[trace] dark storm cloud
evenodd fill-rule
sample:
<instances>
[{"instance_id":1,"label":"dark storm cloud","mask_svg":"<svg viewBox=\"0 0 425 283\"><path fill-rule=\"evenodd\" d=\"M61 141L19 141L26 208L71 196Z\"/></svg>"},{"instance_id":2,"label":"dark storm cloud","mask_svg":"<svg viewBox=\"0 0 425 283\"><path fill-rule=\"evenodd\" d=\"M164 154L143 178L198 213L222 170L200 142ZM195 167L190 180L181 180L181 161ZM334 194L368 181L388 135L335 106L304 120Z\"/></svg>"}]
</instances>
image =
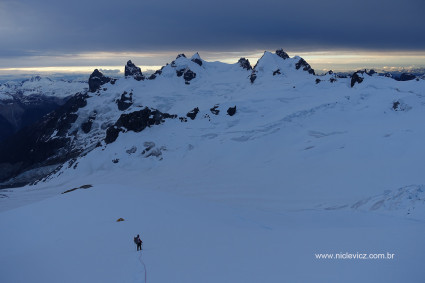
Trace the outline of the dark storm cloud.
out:
<instances>
[{"instance_id":1,"label":"dark storm cloud","mask_svg":"<svg viewBox=\"0 0 425 283\"><path fill-rule=\"evenodd\" d=\"M280 47L307 51L321 49L425 50L425 18L423 14L425 10L425 1L421 0L356 0L319 0L282 1L272 0L253 1L231 0L199 1L176 0L92 0L56 1L48 0L0 1L0 57L37 55L103 51L163 51L188 49L209 51L267 49Z\"/></svg>"}]
</instances>

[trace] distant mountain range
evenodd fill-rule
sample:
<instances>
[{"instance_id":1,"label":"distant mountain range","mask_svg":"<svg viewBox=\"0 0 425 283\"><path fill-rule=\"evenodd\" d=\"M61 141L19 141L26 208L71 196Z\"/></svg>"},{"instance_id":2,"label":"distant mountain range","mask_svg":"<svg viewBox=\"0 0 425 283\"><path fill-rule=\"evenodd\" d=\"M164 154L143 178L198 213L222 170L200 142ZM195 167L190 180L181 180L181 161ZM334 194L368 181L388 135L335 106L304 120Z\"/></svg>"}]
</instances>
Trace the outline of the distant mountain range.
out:
<instances>
[{"instance_id":1,"label":"distant mountain range","mask_svg":"<svg viewBox=\"0 0 425 283\"><path fill-rule=\"evenodd\" d=\"M45 77L36 76L31 78L20 81L10 81L0 84L0 141L3 140L24 127L32 124L48 113L54 110L59 106L64 104L69 97L79 92L87 90L87 83L82 81L55 80Z\"/></svg>"}]
</instances>

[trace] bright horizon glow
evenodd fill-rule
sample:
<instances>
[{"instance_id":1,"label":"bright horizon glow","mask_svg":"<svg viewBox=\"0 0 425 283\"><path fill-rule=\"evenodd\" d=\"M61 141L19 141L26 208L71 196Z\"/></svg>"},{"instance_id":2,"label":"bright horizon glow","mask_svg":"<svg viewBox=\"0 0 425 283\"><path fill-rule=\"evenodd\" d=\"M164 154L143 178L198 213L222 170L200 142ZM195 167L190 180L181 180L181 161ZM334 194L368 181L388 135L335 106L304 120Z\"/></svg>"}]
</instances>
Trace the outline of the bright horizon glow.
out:
<instances>
[{"instance_id":1,"label":"bright horizon glow","mask_svg":"<svg viewBox=\"0 0 425 283\"><path fill-rule=\"evenodd\" d=\"M132 52L98 52L94 53L88 53L57 55L51 56L47 55L43 56L30 56L17 59L0 59L0 75L15 75L27 73L90 73L95 69L114 70L120 73L124 73L124 66L127 60L131 60L145 72L159 69L164 65L171 62L179 52L148 52L144 53ZM361 51L339 50L341 51L286 52L292 57L297 55L303 57L318 73L330 70L339 71L351 71L362 69L395 70L404 69L425 68L425 52L391 52ZM262 55L263 51L256 50L249 52L199 52L201 57L207 61L219 61L226 63L233 64L237 62L240 57L244 57L250 60L253 66ZM190 51L185 51L186 56L190 57L196 52Z\"/></svg>"}]
</instances>

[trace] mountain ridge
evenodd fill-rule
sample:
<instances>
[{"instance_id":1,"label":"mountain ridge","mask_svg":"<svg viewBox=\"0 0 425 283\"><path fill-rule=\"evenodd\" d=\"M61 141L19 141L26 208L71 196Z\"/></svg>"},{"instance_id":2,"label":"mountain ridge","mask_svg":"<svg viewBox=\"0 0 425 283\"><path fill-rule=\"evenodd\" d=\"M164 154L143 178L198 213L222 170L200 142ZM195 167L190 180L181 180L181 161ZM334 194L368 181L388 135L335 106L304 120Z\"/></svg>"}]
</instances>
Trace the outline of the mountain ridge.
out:
<instances>
[{"instance_id":1,"label":"mountain ridge","mask_svg":"<svg viewBox=\"0 0 425 283\"><path fill-rule=\"evenodd\" d=\"M88 80L89 89L74 96L67 104L50 114L31 129L24 130L0 144L0 150L9 153L1 156L0 165L4 168L1 180L6 181L13 177L12 181L4 183L3 187L27 184L29 179L24 182L19 181L19 175L28 170L39 168L51 167L56 164L57 168L52 173L63 169L66 162L74 163L76 159L98 147L102 147L115 141L121 133L125 135L129 131L141 131L152 126L161 124L167 119L175 119L182 123L188 123L195 119L206 119L211 122L215 116L230 117L245 109L239 106L244 92L261 97L260 93L266 90L273 93L282 91L295 94L299 92L298 88L321 92L328 87L330 91L336 87L344 91L358 92L357 86L368 87L372 84L387 84L391 89L396 81L377 75L371 71L357 71L351 77L343 78L332 72L317 77L314 71L305 60L297 56L291 57L281 49L273 53L266 51L253 68L245 57L233 64L203 61L198 52L188 59L184 54L179 54L174 61L166 65L146 79L139 67L128 61L124 78L118 79L107 77L96 69ZM45 177L45 170L41 170L44 174L35 176L30 183ZM47 142L50 151L42 150ZM34 155L38 150L44 153ZM148 88L148 95L144 94Z\"/></svg>"}]
</instances>

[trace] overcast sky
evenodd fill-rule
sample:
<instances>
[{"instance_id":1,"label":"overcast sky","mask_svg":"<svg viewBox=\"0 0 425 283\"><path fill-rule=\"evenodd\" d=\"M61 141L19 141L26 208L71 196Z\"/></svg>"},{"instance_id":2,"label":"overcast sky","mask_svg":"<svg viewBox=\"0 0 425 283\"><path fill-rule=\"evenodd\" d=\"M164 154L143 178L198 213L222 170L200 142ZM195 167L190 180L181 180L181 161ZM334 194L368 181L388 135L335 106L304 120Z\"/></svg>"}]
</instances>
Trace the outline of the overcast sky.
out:
<instances>
[{"instance_id":1,"label":"overcast sky","mask_svg":"<svg viewBox=\"0 0 425 283\"><path fill-rule=\"evenodd\" d=\"M425 52L425 0L296 0L264 0L260 1L238 0L191 1L187 0L75 0L71 1L49 0L0 0L0 68L64 65L84 64L84 57L88 64L97 63L96 59L103 60L103 65L115 65L110 54L137 53L145 54L149 65L161 65L165 55L186 50L195 50L210 54L216 54L222 52L235 52L251 54L263 50L274 50L281 47L288 51L305 52L351 50L355 52L365 51L406 53L411 52ZM107 56L92 57L100 52L107 52Z\"/></svg>"}]
</instances>

